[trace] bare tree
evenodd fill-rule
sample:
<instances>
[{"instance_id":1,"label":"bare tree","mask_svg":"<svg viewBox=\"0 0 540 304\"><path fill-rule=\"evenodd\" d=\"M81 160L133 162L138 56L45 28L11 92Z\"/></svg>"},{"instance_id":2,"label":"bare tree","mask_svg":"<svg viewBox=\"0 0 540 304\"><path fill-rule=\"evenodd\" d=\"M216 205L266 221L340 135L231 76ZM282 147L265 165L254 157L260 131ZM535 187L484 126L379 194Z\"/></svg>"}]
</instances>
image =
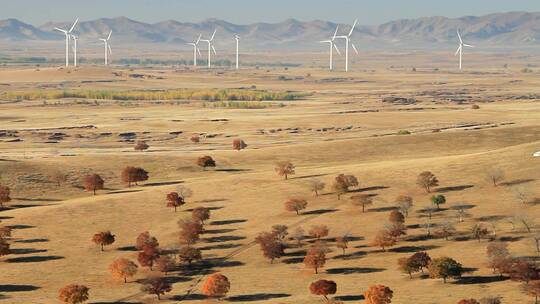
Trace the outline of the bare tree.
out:
<instances>
[{"instance_id":1,"label":"bare tree","mask_svg":"<svg viewBox=\"0 0 540 304\"><path fill-rule=\"evenodd\" d=\"M437 226L434 232L435 236L445 238L445 240L449 240L449 236L450 237L456 233L456 230L452 222L448 221L443 222Z\"/></svg>"},{"instance_id":2,"label":"bare tree","mask_svg":"<svg viewBox=\"0 0 540 304\"><path fill-rule=\"evenodd\" d=\"M59 188L63 182L64 184L67 180L68 176L67 174L60 171L56 171L52 173L51 173L49 177L51 181L55 182Z\"/></svg>"},{"instance_id":3,"label":"bare tree","mask_svg":"<svg viewBox=\"0 0 540 304\"><path fill-rule=\"evenodd\" d=\"M490 168L486 173L486 179L495 187L496 187L505 179L505 175L503 170L498 168Z\"/></svg>"},{"instance_id":4,"label":"bare tree","mask_svg":"<svg viewBox=\"0 0 540 304\"><path fill-rule=\"evenodd\" d=\"M410 209L411 209L413 205L413 201L412 197L405 195L399 195L395 200L395 202L402 214L403 214L407 217L408 217Z\"/></svg>"},{"instance_id":5,"label":"bare tree","mask_svg":"<svg viewBox=\"0 0 540 304\"><path fill-rule=\"evenodd\" d=\"M362 208L362 212L364 213L365 211L365 207L373 204L373 200L371 196L368 194L357 194L359 195L354 195L350 198L352 201L354 205L363 207Z\"/></svg>"},{"instance_id":6,"label":"bare tree","mask_svg":"<svg viewBox=\"0 0 540 304\"><path fill-rule=\"evenodd\" d=\"M325 187L325 183L317 179L313 179L308 182L309 190L312 192L317 196L319 195L319 191L322 191Z\"/></svg>"},{"instance_id":7,"label":"bare tree","mask_svg":"<svg viewBox=\"0 0 540 304\"><path fill-rule=\"evenodd\" d=\"M298 216L300 213L300 211L306 209L307 205L308 204L306 200L299 198L291 198L285 202L284 206L286 211L295 212Z\"/></svg>"},{"instance_id":8,"label":"bare tree","mask_svg":"<svg viewBox=\"0 0 540 304\"><path fill-rule=\"evenodd\" d=\"M428 171L423 171L425 172L420 173L418 177L417 178L417 185L423 188L427 193L431 193L431 188L439 185L439 181L438 180L434 174Z\"/></svg>"},{"instance_id":9,"label":"bare tree","mask_svg":"<svg viewBox=\"0 0 540 304\"><path fill-rule=\"evenodd\" d=\"M10 189L9 187L0 185L0 208L4 208L4 204L10 202L11 200L10 193Z\"/></svg>"},{"instance_id":10,"label":"bare tree","mask_svg":"<svg viewBox=\"0 0 540 304\"><path fill-rule=\"evenodd\" d=\"M291 175L295 174L295 167L291 162L287 161L280 161L275 164L275 169L276 173L280 176L283 176L285 180L287 180L289 175Z\"/></svg>"}]
</instances>

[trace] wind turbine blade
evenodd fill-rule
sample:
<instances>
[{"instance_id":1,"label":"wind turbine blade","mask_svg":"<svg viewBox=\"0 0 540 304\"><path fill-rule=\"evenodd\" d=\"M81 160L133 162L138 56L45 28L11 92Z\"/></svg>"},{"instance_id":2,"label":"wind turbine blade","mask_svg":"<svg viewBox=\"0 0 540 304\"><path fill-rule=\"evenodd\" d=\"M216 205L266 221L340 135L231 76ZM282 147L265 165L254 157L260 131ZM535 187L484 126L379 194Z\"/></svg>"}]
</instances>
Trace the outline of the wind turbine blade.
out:
<instances>
[{"instance_id":1,"label":"wind turbine blade","mask_svg":"<svg viewBox=\"0 0 540 304\"><path fill-rule=\"evenodd\" d=\"M463 44L463 46L474 48L474 46L472 45L467 44Z\"/></svg>"},{"instance_id":2,"label":"wind turbine blade","mask_svg":"<svg viewBox=\"0 0 540 304\"><path fill-rule=\"evenodd\" d=\"M358 55L359 53L356 47L352 42L351 45L356 54Z\"/></svg>"},{"instance_id":3,"label":"wind turbine blade","mask_svg":"<svg viewBox=\"0 0 540 304\"><path fill-rule=\"evenodd\" d=\"M351 36L357 24L358 20L357 18L354 22L354 23L350 31L348 36Z\"/></svg>"},{"instance_id":4,"label":"wind turbine blade","mask_svg":"<svg viewBox=\"0 0 540 304\"><path fill-rule=\"evenodd\" d=\"M458 46L457 52L456 50L455 56L457 56L461 50L462 49L461 45L459 48Z\"/></svg>"},{"instance_id":5,"label":"wind turbine blade","mask_svg":"<svg viewBox=\"0 0 540 304\"><path fill-rule=\"evenodd\" d=\"M341 53L338 48L334 43L333 46L336 51L340 56L341 54Z\"/></svg>"},{"instance_id":6,"label":"wind turbine blade","mask_svg":"<svg viewBox=\"0 0 540 304\"><path fill-rule=\"evenodd\" d=\"M79 20L79 19L78 17L72 26L69 31L71 33L77 24Z\"/></svg>"},{"instance_id":7,"label":"wind turbine blade","mask_svg":"<svg viewBox=\"0 0 540 304\"><path fill-rule=\"evenodd\" d=\"M196 46L197 53L198 51L199 56L202 56L199 48L197 47Z\"/></svg>"},{"instance_id":8,"label":"wind turbine blade","mask_svg":"<svg viewBox=\"0 0 540 304\"><path fill-rule=\"evenodd\" d=\"M323 40L325 41L320 41L320 43L332 43L332 41L328 40Z\"/></svg>"},{"instance_id":9,"label":"wind turbine blade","mask_svg":"<svg viewBox=\"0 0 540 304\"><path fill-rule=\"evenodd\" d=\"M202 36L201 33L195 43L196 44L198 44L201 40Z\"/></svg>"},{"instance_id":10,"label":"wind turbine blade","mask_svg":"<svg viewBox=\"0 0 540 304\"><path fill-rule=\"evenodd\" d=\"M214 38L217 31L217 29L215 29L210 39L208 40L212 41Z\"/></svg>"},{"instance_id":11,"label":"wind turbine blade","mask_svg":"<svg viewBox=\"0 0 540 304\"><path fill-rule=\"evenodd\" d=\"M214 54L215 55L217 55L217 53L213 45L211 47Z\"/></svg>"},{"instance_id":12,"label":"wind turbine blade","mask_svg":"<svg viewBox=\"0 0 540 304\"><path fill-rule=\"evenodd\" d=\"M336 38L339 28L339 25L337 25L335 32L333 36L332 40Z\"/></svg>"},{"instance_id":13,"label":"wind turbine blade","mask_svg":"<svg viewBox=\"0 0 540 304\"><path fill-rule=\"evenodd\" d=\"M67 31L56 27L54 29L61 32L66 33L67 33Z\"/></svg>"},{"instance_id":14,"label":"wind turbine blade","mask_svg":"<svg viewBox=\"0 0 540 304\"><path fill-rule=\"evenodd\" d=\"M461 36L459 30L457 30L457 34L461 44L463 44L463 41Z\"/></svg>"},{"instance_id":15,"label":"wind turbine blade","mask_svg":"<svg viewBox=\"0 0 540 304\"><path fill-rule=\"evenodd\" d=\"M107 44L108 48L109 54L112 54L112 50L109 44L108 46Z\"/></svg>"},{"instance_id":16,"label":"wind turbine blade","mask_svg":"<svg viewBox=\"0 0 540 304\"><path fill-rule=\"evenodd\" d=\"M111 30L106 40L109 40L110 39L112 34L112 30Z\"/></svg>"}]
</instances>

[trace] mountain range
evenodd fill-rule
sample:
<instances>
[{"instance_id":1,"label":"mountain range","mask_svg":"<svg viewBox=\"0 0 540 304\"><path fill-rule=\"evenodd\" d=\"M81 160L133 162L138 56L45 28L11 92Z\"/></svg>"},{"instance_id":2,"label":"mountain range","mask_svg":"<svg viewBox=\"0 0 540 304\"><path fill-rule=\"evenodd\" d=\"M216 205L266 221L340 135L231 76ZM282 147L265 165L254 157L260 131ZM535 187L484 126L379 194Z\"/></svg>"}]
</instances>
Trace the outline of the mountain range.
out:
<instances>
[{"instance_id":1,"label":"mountain range","mask_svg":"<svg viewBox=\"0 0 540 304\"><path fill-rule=\"evenodd\" d=\"M277 48L300 48L311 49L320 48L318 41L330 38L339 24L341 35L349 31L350 25L317 20L305 22L292 19L277 23L256 23L245 25L239 25L216 19L210 19L197 23L188 23L171 20L154 23L139 22L125 17L118 17L79 22L75 31L82 40L94 41L107 35L109 30L113 30L113 40L115 44L183 44L194 41L199 35L208 36L217 28L216 45L232 43L234 34L240 34L244 46L254 49ZM442 45L457 44L456 30L459 29L467 43L493 47L502 47L535 46L540 44L540 13L530 12L507 12L476 17L468 16L459 18L435 17L396 20L384 24L371 26L357 26L353 36L354 43L364 48L408 47L423 48L435 48ZM14 41L23 42L64 40L63 34L54 31L54 27L67 28L71 26L71 22L50 22L37 27L15 19L0 20L0 41Z\"/></svg>"}]
</instances>

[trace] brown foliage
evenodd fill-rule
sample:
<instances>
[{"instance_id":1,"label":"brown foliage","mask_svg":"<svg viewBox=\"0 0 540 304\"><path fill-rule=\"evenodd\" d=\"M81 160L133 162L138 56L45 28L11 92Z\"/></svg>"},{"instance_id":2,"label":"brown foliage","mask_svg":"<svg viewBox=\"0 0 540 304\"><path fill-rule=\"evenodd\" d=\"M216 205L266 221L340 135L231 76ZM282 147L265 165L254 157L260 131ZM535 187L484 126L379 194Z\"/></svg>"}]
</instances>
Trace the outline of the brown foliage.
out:
<instances>
[{"instance_id":1,"label":"brown foliage","mask_svg":"<svg viewBox=\"0 0 540 304\"><path fill-rule=\"evenodd\" d=\"M319 280L310 284L309 288L311 293L315 295L322 295L327 301L328 299L327 295L334 294L337 292L337 285L334 281L326 280Z\"/></svg>"},{"instance_id":2,"label":"brown foliage","mask_svg":"<svg viewBox=\"0 0 540 304\"><path fill-rule=\"evenodd\" d=\"M275 169L276 173L280 176L284 176L284 179L287 180L289 175L294 175L295 173L295 167L291 162L287 161L280 161L275 164Z\"/></svg>"},{"instance_id":3,"label":"brown foliage","mask_svg":"<svg viewBox=\"0 0 540 304\"><path fill-rule=\"evenodd\" d=\"M4 204L11 201L10 194L10 189L9 187L0 185L0 207L4 208Z\"/></svg>"},{"instance_id":4,"label":"brown foliage","mask_svg":"<svg viewBox=\"0 0 540 304\"><path fill-rule=\"evenodd\" d=\"M10 245L5 239L0 237L0 257L3 256L7 255L11 253L10 249Z\"/></svg>"},{"instance_id":5,"label":"brown foliage","mask_svg":"<svg viewBox=\"0 0 540 304\"><path fill-rule=\"evenodd\" d=\"M68 175L59 171L55 172L54 172L49 176L50 180L56 183L59 188L63 182L64 183L67 181Z\"/></svg>"},{"instance_id":6,"label":"brown foliage","mask_svg":"<svg viewBox=\"0 0 540 304\"><path fill-rule=\"evenodd\" d=\"M59 290L59 294L58 299L62 302L68 304L77 304L85 302L89 299L89 288L83 285L71 284L66 286Z\"/></svg>"},{"instance_id":7,"label":"brown foliage","mask_svg":"<svg viewBox=\"0 0 540 304\"><path fill-rule=\"evenodd\" d=\"M540 297L540 280L535 280L522 285L522 288L523 292L530 296L535 298L535 304L539 303L538 302L538 298Z\"/></svg>"},{"instance_id":8,"label":"brown foliage","mask_svg":"<svg viewBox=\"0 0 540 304\"><path fill-rule=\"evenodd\" d=\"M134 150L139 151L143 151L148 149L149 147L149 146L146 142L142 141L138 141L134 147Z\"/></svg>"},{"instance_id":9,"label":"brown foliage","mask_svg":"<svg viewBox=\"0 0 540 304\"><path fill-rule=\"evenodd\" d=\"M197 159L197 165L205 169L208 167L216 167L216 163L214 159L212 157L208 156L202 156Z\"/></svg>"},{"instance_id":10,"label":"brown foliage","mask_svg":"<svg viewBox=\"0 0 540 304\"><path fill-rule=\"evenodd\" d=\"M0 227L0 238L6 238L11 237L11 233L12 229L10 227L4 226L6 227Z\"/></svg>"},{"instance_id":11,"label":"brown foliage","mask_svg":"<svg viewBox=\"0 0 540 304\"><path fill-rule=\"evenodd\" d=\"M328 236L329 232L329 228L325 225L315 225L310 228L309 232L308 232L311 237L315 238L320 239L324 237Z\"/></svg>"},{"instance_id":12,"label":"brown foliage","mask_svg":"<svg viewBox=\"0 0 540 304\"><path fill-rule=\"evenodd\" d=\"M397 224L393 224L388 227L387 226L387 231L388 235L396 239L396 242L400 236L408 234L406 232L406 226L401 223L395 223Z\"/></svg>"},{"instance_id":13,"label":"brown foliage","mask_svg":"<svg viewBox=\"0 0 540 304\"><path fill-rule=\"evenodd\" d=\"M104 251L104 246L113 244L115 241L115 237L110 231L106 231L104 232L100 232L93 235L92 240L95 244L100 245L101 249L101 251Z\"/></svg>"},{"instance_id":14,"label":"brown foliage","mask_svg":"<svg viewBox=\"0 0 540 304\"><path fill-rule=\"evenodd\" d=\"M174 269L176 265L175 262L170 256L166 255L162 255L155 261L155 265L157 270L166 274Z\"/></svg>"},{"instance_id":15,"label":"brown foliage","mask_svg":"<svg viewBox=\"0 0 540 304\"><path fill-rule=\"evenodd\" d=\"M241 150L247 148L248 145L241 139L234 139L232 145L234 150L240 151Z\"/></svg>"},{"instance_id":16,"label":"brown foliage","mask_svg":"<svg viewBox=\"0 0 540 304\"><path fill-rule=\"evenodd\" d=\"M197 261L202 259L201 251L198 249L190 246L186 246L181 248L178 252L179 259L183 262L187 262L190 266L191 265L193 261Z\"/></svg>"},{"instance_id":17,"label":"brown foliage","mask_svg":"<svg viewBox=\"0 0 540 304\"><path fill-rule=\"evenodd\" d=\"M324 267L326 260L326 255L327 249L320 246L314 246L309 249L304 259L304 263L306 267L314 269L316 274L318 273L318 269Z\"/></svg>"},{"instance_id":18,"label":"brown foliage","mask_svg":"<svg viewBox=\"0 0 540 304\"><path fill-rule=\"evenodd\" d=\"M427 193L431 193L431 188L439 185L439 181L438 180L434 174L428 171L423 171L425 172L420 173L417 178L417 185L423 188Z\"/></svg>"},{"instance_id":19,"label":"brown foliage","mask_svg":"<svg viewBox=\"0 0 540 304\"><path fill-rule=\"evenodd\" d=\"M402 214L403 214L407 217L409 213L409 211L412 207L413 205L413 201L412 197L405 195L399 195L395 200L395 202Z\"/></svg>"},{"instance_id":20,"label":"brown foliage","mask_svg":"<svg viewBox=\"0 0 540 304\"><path fill-rule=\"evenodd\" d=\"M278 239L276 234L272 233L264 232L258 235L255 240L259 245L263 253L264 257L269 258L272 264L275 259L279 259L284 253L284 247L280 240Z\"/></svg>"},{"instance_id":21,"label":"brown foliage","mask_svg":"<svg viewBox=\"0 0 540 304\"><path fill-rule=\"evenodd\" d=\"M143 246L142 250L138 253L137 259L140 265L144 267L149 267L150 271L152 268L156 261L159 259L160 255L159 249L155 247L149 246Z\"/></svg>"},{"instance_id":22,"label":"brown foliage","mask_svg":"<svg viewBox=\"0 0 540 304\"><path fill-rule=\"evenodd\" d=\"M227 294L230 289L230 283L227 277L219 273L214 273L208 277L202 287L202 293L207 296L210 297L222 298Z\"/></svg>"},{"instance_id":23,"label":"brown foliage","mask_svg":"<svg viewBox=\"0 0 540 304\"><path fill-rule=\"evenodd\" d=\"M284 206L286 211L295 212L296 212L298 216L300 211L306 209L307 205L308 204L306 200L299 198L291 198L285 202Z\"/></svg>"},{"instance_id":24,"label":"brown foliage","mask_svg":"<svg viewBox=\"0 0 540 304\"><path fill-rule=\"evenodd\" d=\"M175 208L174 209L176 213L178 207L180 207L185 204L185 202L183 198L179 196L180 195L176 192L169 192L166 197L167 203L167 207Z\"/></svg>"},{"instance_id":25,"label":"brown foliage","mask_svg":"<svg viewBox=\"0 0 540 304\"><path fill-rule=\"evenodd\" d=\"M95 195L97 190L103 190L104 188L104 180L97 174L89 174L91 175L86 175L83 179L83 187L84 187L86 191L93 191L94 196Z\"/></svg>"},{"instance_id":26,"label":"brown foliage","mask_svg":"<svg viewBox=\"0 0 540 304\"><path fill-rule=\"evenodd\" d=\"M342 249L343 253L343 255L345 254L345 250L348 248L348 244L349 240L348 240L347 236L343 236L341 237L337 237L336 240L336 247Z\"/></svg>"},{"instance_id":27,"label":"brown foliage","mask_svg":"<svg viewBox=\"0 0 540 304\"><path fill-rule=\"evenodd\" d=\"M141 288L141 291L145 292L148 294L152 294L157 296L158 300L162 299L161 298L161 295L165 295L164 294L172 291L172 285L165 280L166 279L159 277L155 277L157 278L150 278L146 280Z\"/></svg>"},{"instance_id":28,"label":"brown foliage","mask_svg":"<svg viewBox=\"0 0 540 304\"><path fill-rule=\"evenodd\" d=\"M356 177L352 175L347 175L341 174L336 177L332 186L332 188L338 196L338 200L340 199L342 195L348 192L351 187L355 187L359 185L358 181Z\"/></svg>"},{"instance_id":29,"label":"brown foliage","mask_svg":"<svg viewBox=\"0 0 540 304\"><path fill-rule=\"evenodd\" d=\"M314 192L317 197L319 195L319 191L322 191L325 187L325 183L319 180L315 179L311 180L310 180L308 185L311 192Z\"/></svg>"},{"instance_id":30,"label":"brown foliage","mask_svg":"<svg viewBox=\"0 0 540 304\"><path fill-rule=\"evenodd\" d=\"M389 216L389 220L392 224L396 225L397 224L402 224L405 222L405 218L403 214L400 212L396 210L392 210Z\"/></svg>"},{"instance_id":31,"label":"brown foliage","mask_svg":"<svg viewBox=\"0 0 540 304\"><path fill-rule=\"evenodd\" d=\"M482 224L475 224L471 230L472 236L478 240L480 243L481 239L486 238L488 237L490 233L487 227L486 227Z\"/></svg>"},{"instance_id":32,"label":"brown foliage","mask_svg":"<svg viewBox=\"0 0 540 304\"><path fill-rule=\"evenodd\" d=\"M180 230L179 237L180 243L190 245L195 243L199 238L203 230L201 223L197 221L189 220L180 220L178 223Z\"/></svg>"},{"instance_id":33,"label":"brown foliage","mask_svg":"<svg viewBox=\"0 0 540 304\"><path fill-rule=\"evenodd\" d=\"M199 135L195 135L191 137L190 140L194 143L199 143L200 141L200 137Z\"/></svg>"},{"instance_id":34,"label":"brown foliage","mask_svg":"<svg viewBox=\"0 0 540 304\"><path fill-rule=\"evenodd\" d=\"M362 212L364 213L365 211L365 207L373 204L373 200L371 196L367 194L358 194L360 195L355 195L350 198L353 202L354 205L363 207L362 208Z\"/></svg>"},{"instance_id":35,"label":"brown foliage","mask_svg":"<svg viewBox=\"0 0 540 304\"><path fill-rule=\"evenodd\" d=\"M456 233L456 229L455 228L451 222L446 221L437 226L434 232L435 236L437 237L444 238L448 241L448 238Z\"/></svg>"},{"instance_id":36,"label":"brown foliage","mask_svg":"<svg viewBox=\"0 0 540 304\"><path fill-rule=\"evenodd\" d=\"M131 278L132 277L137 273L138 267L135 263L125 258L119 258L115 260L114 260L112 264L108 267L111 272L114 278L123 279L125 284L126 282L127 284L127 278Z\"/></svg>"},{"instance_id":37,"label":"brown foliage","mask_svg":"<svg viewBox=\"0 0 540 304\"><path fill-rule=\"evenodd\" d=\"M139 234L139 235L136 240L136 247L138 250L142 250L146 246L151 247L158 248L159 246L158 240L154 237L150 235L148 231L143 232Z\"/></svg>"},{"instance_id":38,"label":"brown foliage","mask_svg":"<svg viewBox=\"0 0 540 304\"><path fill-rule=\"evenodd\" d=\"M371 243L371 246L379 247L383 250L386 251L386 247L390 247L395 245L397 241L395 237L391 234L389 230L385 229L384 230L380 230L375 236Z\"/></svg>"},{"instance_id":39,"label":"brown foliage","mask_svg":"<svg viewBox=\"0 0 540 304\"><path fill-rule=\"evenodd\" d=\"M272 234L275 235L276 238L283 241L288 234L288 226L284 225L280 225L278 224L272 226Z\"/></svg>"},{"instance_id":40,"label":"brown foliage","mask_svg":"<svg viewBox=\"0 0 540 304\"><path fill-rule=\"evenodd\" d=\"M192 219L201 223L202 224L204 224L204 221L208 220L210 217L210 210L207 208L203 207L199 207L192 210Z\"/></svg>"},{"instance_id":41,"label":"brown foliage","mask_svg":"<svg viewBox=\"0 0 540 304\"><path fill-rule=\"evenodd\" d=\"M148 172L141 168L129 166L125 168L124 169L121 174L122 178L122 181L127 184L128 184L128 187L131 187L131 184L134 183L137 185L138 182L144 181L148 180L149 176L148 177Z\"/></svg>"},{"instance_id":42,"label":"brown foliage","mask_svg":"<svg viewBox=\"0 0 540 304\"><path fill-rule=\"evenodd\" d=\"M524 258L514 258L510 264L508 270L510 278L515 281L519 281L527 283L531 281L540 280L539 270L536 266L535 263Z\"/></svg>"},{"instance_id":43,"label":"brown foliage","mask_svg":"<svg viewBox=\"0 0 540 304\"><path fill-rule=\"evenodd\" d=\"M364 304L387 304L391 303L391 300L393 296L393 292L390 288L383 285L376 285L369 287L369 288L364 294L365 300Z\"/></svg>"}]
</instances>

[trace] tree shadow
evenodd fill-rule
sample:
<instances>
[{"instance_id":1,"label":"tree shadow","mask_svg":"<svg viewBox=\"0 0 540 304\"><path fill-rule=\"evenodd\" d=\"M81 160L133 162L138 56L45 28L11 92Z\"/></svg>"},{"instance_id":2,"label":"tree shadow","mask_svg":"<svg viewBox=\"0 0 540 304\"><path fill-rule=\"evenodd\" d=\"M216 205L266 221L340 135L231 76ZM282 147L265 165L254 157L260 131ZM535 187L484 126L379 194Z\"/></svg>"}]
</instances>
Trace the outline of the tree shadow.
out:
<instances>
[{"instance_id":1,"label":"tree shadow","mask_svg":"<svg viewBox=\"0 0 540 304\"><path fill-rule=\"evenodd\" d=\"M62 201L61 199L51 198L29 198L13 197L14 200L20 201L37 202L58 202Z\"/></svg>"},{"instance_id":2,"label":"tree shadow","mask_svg":"<svg viewBox=\"0 0 540 304\"><path fill-rule=\"evenodd\" d=\"M204 229L203 234L220 234L232 232L237 230L239 229L214 229L210 230L205 230Z\"/></svg>"},{"instance_id":3,"label":"tree shadow","mask_svg":"<svg viewBox=\"0 0 540 304\"><path fill-rule=\"evenodd\" d=\"M19 240L13 241L16 243L36 243L49 242L49 239L43 238L34 238L36 239Z\"/></svg>"},{"instance_id":4,"label":"tree shadow","mask_svg":"<svg viewBox=\"0 0 540 304\"><path fill-rule=\"evenodd\" d=\"M392 248L388 250L389 252L402 253L409 253L423 251L431 250L433 249L440 248L440 246L431 245L427 245L425 246L404 246Z\"/></svg>"},{"instance_id":5,"label":"tree shadow","mask_svg":"<svg viewBox=\"0 0 540 304\"><path fill-rule=\"evenodd\" d=\"M241 244L235 243L232 243L228 244L223 244L211 245L197 248L202 251L213 250L217 250L228 249L237 248L243 245Z\"/></svg>"},{"instance_id":6,"label":"tree shadow","mask_svg":"<svg viewBox=\"0 0 540 304\"><path fill-rule=\"evenodd\" d=\"M478 217L477 220L481 222L492 221L499 221L504 219L508 217L507 216L499 215L492 215L490 216L486 216Z\"/></svg>"},{"instance_id":7,"label":"tree shadow","mask_svg":"<svg viewBox=\"0 0 540 304\"><path fill-rule=\"evenodd\" d=\"M20 248L16 249L11 249L9 253L17 255L24 254L42 253L48 251L47 249L43 249L25 248Z\"/></svg>"},{"instance_id":8,"label":"tree shadow","mask_svg":"<svg viewBox=\"0 0 540 304\"><path fill-rule=\"evenodd\" d=\"M479 284L486 284L508 280L508 278L507 277L503 277L496 275L498 276L472 276L462 277L453 282L455 283L454 284L464 285Z\"/></svg>"},{"instance_id":9,"label":"tree shadow","mask_svg":"<svg viewBox=\"0 0 540 304\"><path fill-rule=\"evenodd\" d=\"M36 226L28 225L18 224L20 225L10 225L6 227L8 227L12 229L12 230L16 230L29 229L36 228Z\"/></svg>"},{"instance_id":10,"label":"tree shadow","mask_svg":"<svg viewBox=\"0 0 540 304\"><path fill-rule=\"evenodd\" d=\"M243 169L225 168L219 168L221 169L216 169L213 171L220 172L234 173L237 172L248 172L253 170L251 169Z\"/></svg>"},{"instance_id":11,"label":"tree shadow","mask_svg":"<svg viewBox=\"0 0 540 304\"><path fill-rule=\"evenodd\" d=\"M350 301L358 301L363 300L365 299L364 295L348 295L344 296L338 296L334 297L335 300L347 302Z\"/></svg>"},{"instance_id":12,"label":"tree shadow","mask_svg":"<svg viewBox=\"0 0 540 304\"><path fill-rule=\"evenodd\" d=\"M203 241L207 243L214 243L223 242L234 241L243 240L247 238L243 236L225 235L224 236L220 236L214 237L204 238Z\"/></svg>"},{"instance_id":13,"label":"tree shadow","mask_svg":"<svg viewBox=\"0 0 540 304\"><path fill-rule=\"evenodd\" d=\"M314 210L301 213L301 215L320 215L329 213L333 213L339 210L335 209L320 209L318 210Z\"/></svg>"},{"instance_id":14,"label":"tree shadow","mask_svg":"<svg viewBox=\"0 0 540 304\"><path fill-rule=\"evenodd\" d=\"M141 186L146 187L165 186L168 185L175 185L184 183L184 181L166 181L164 182L160 182L146 183L143 185Z\"/></svg>"},{"instance_id":15,"label":"tree shadow","mask_svg":"<svg viewBox=\"0 0 540 304\"><path fill-rule=\"evenodd\" d=\"M387 207L373 208L367 209L367 211L372 212L387 212L389 211L398 210L398 207L392 206L391 207Z\"/></svg>"},{"instance_id":16,"label":"tree shadow","mask_svg":"<svg viewBox=\"0 0 540 304\"><path fill-rule=\"evenodd\" d=\"M505 242L515 242L524 239L524 237L520 236L503 236L499 238L500 241Z\"/></svg>"},{"instance_id":17,"label":"tree shadow","mask_svg":"<svg viewBox=\"0 0 540 304\"><path fill-rule=\"evenodd\" d=\"M190 294L183 295L179 295L171 297L170 299L174 301L195 301L206 300L210 299L206 296L201 294L188 293Z\"/></svg>"},{"instance_id":18,"label":"tree shadow","mask_svg":"<svg viewBox=\"0 0 540 304\"><path fill-rule=\"evenodd\" d=\"M522 184L529 183L535 181L535 179L516 179L511 181L500 183L500 185L505 186L514 186Z\"/></svg>"},{"instance_id":19,"label":"tree shadow","mask_svg":"<svg viewBox=\"0 0 540 304\"><path fill-rule=\"evenodd\" d=\"M451 186L447 187L437 188L435 192L440 193L444 193L456 191L460 191L474 187L474 185L461 185L459 186Z\"/></svg>"},{"instance_id":20,"label":"tree shadow","mask_svg":"<svg viewBox=\"0 0 540 304\"><path fill-rule=\"evenodd\" d=\"M309 175L293 177L289 178L290 180L297 179L304 179L320 177L329 175L327 174L312 174L314 175Z\"/></svg>"},{"instance_id":21,"label":"tree shadow","mask_svg":"<svg viewBox=\"0 0 540 304\"><path fill-rule=\"evenodd\" d=\"M387 269L379 268L374 268L354 267L347 267L345 268L336 268L328 269L327 268L326 273L331 274L341 274L345 275L352 274L360 274L373 273L385 271Z\"/></svg>"},{"instance_id":22,"label":"tree shadow","mask_svg":"<svg viewBox=\"0 0 540 304\"><path fill-rule=\"evenodd\" d=\"M123 246L125 247L120 247L116 249L119 251L131 251L133 252L138 251L136 247L134 246Z\"/></svg>"},{"instance_id":23,"label":"tree shadow","mask_svg":"<svg viewBox=\"0 0 540 304\"><path fill-rule=\"evenodd\" d=\"M13 218L15 217L9 216L0 216L0 220L14 219Z\"/></svg>"},{"instance_id":24,"label":"tree shadow","mask_svg":"<svg viewBox=\"0 0 540 304\"><path fill-rule=\"evenodd\" d=\"M124 190L118 190L112 191L105 193L105 195L114 194L129 193L133 193L142 192L142 190L128 189Z\"/></svg>"},{"instance_id":25,"label":"tree shadow","mask_svg":"<svg viewBox=\"0 0 540 304\"><path fill-rule=\"evenodd\" d=\"M304 257L307 253L307 251L305 250L300 250L298 251L291 252L287 252L282 256L293 257L300 257L298 256Z\"/></svg>"},{"instance_id":26,"label":"tree shadow","mask_svg":"<svg viewBox=\"0 0 540 304\"><path fill-rule=\"evenodd\" d=\"M358 251L356 252L347 254L342 254L334 257L333 259L343 259L348 260L357 259L363 257L367 255L367 252L363 251Z\"/></svg>"},{"instance_id":27,"label":"tree shadow","mask_svg":"<svg viewBox=\"0 0 540 304\"><path fill-rule=\"evenodd\" d=\"M24 285L4 284L0 284L0 292L19 292L32 291L42 288L37 286L31 285Z\"/></svg>"},{"instance_id":28,"label":"tree shadow","mask_svg":"<svg viewBox=\"0 0 540 304\"><path fill-rule=\"evenodd\" d=\"M143 304L143 302L131 302L119 301L115 301L113 302L90 302L90 304Z\"/></svg>"},{"instance_id":29,"label":"tree shadow","mask_svg":"<svg viewBox=\"0 0 540 304\"><path fill-rule=\"evenodd\" d=\"M200 263L201 267L206 268L214 268L216 267L220 268L231 267L235 267L245 265L245 263L238 261L230 261L224 258L209 258Z\"/></svg>"},{"instance_id":30,"label":"tree shadow","mask_svg":"<svg viewBox=\"0 0 540 304\"><path fill-rule=\"evenodd\" d=\"M405 241L412 242L417 242L430 240L432 237L425 234L420 234L422 235L417 235L409 236L405 238Z\"/></svg>"},{"instance_id":31,"label":"tree shadow","mask_svg":"<svg viewBox=\"0 0 540 304\"><path fill-rule=\"evenodd\" d=\"M64 257L60 256L31 256L29 257L22 257L6 259L6 262L13 263L25 263L44 262L54 260L64 259Z\"/></svg>"},{"instance_id":32,"label":"tree shadow","mask_svg":"<svg viewBox=\"0 0 540 304\"><path fill-rule=\"evenodd\" d=\"M282 259L281 261L286 264L298 264L303 262L304 261L304 257L292 257L294 258L290 258Z\"/></svg>"},{"instance_id":33,"label":"tree shadow","mask_svg":"<svg viewBox=\"0 0 540 304\"><path fill-rule=\"evenodd\" d=\"M246 219L235 219L233 220L229 220L217 221L213 221L208 225L214 225L218 226L223 225L228 225L232 224L248 222L247 221Z\"/></svg>"},{"instance_id":34,"label":"tree shadow","mask_svg":"<svg viewBox=\"0 0 540 304\"><path fill-rule=\"evenodd\" d=\"M232 302L244 302L261 301L274 299L281 298L290 297L291 295L290 294L280 293L271 294L269 293L259 293L255 294L243 295L233 296L228 298L225 300Z\"/></svg>"},{"instance_id":35,"label":"tree shadow","mask_svg":"<svg viewBox=\"0 0 540 304\"><path fill-rule=\"evenodd\" d=\"M391 187L385 186L371 186L373 187L360 188L349 191L349 193L353 193L364 192L380 190L388 189Z\"/></svg>"},{"instance_id":36,"label":"tree shadow","mask_svg":"<svg viewBox=\"0 0 540 304\"><path fill-rule=\"evenodd\" d=\"M224 198L220 199L206 199L194 202L197 203L210 203L221 202L228 201L228 199L223 199Z\"/></svg>"},{"instance_id":37,"label":"tree shadow","mask_svg":"<svg viewBox=\"0 0 540 304\"><path fill-rule=\"evenodd\" d=\"M473 209L477 205L467 204L458 204L454 206L452 206L448 209L453 210L461 210L459 209L468 210Z\"/></svg>"},{"instance_id":38,"label":"tree shadow","mask_svg":"<svg viewBox=\"0 0 540 304\"><path fill-rule=\"evenodd\" d=\"M219 210L225 208L222 206L218 206L214 207L207 207L205 208L211 211ZM185 209L184 212L191 212L197 208L191 208L189 209Z\"/></svg>"}]
</instances>

